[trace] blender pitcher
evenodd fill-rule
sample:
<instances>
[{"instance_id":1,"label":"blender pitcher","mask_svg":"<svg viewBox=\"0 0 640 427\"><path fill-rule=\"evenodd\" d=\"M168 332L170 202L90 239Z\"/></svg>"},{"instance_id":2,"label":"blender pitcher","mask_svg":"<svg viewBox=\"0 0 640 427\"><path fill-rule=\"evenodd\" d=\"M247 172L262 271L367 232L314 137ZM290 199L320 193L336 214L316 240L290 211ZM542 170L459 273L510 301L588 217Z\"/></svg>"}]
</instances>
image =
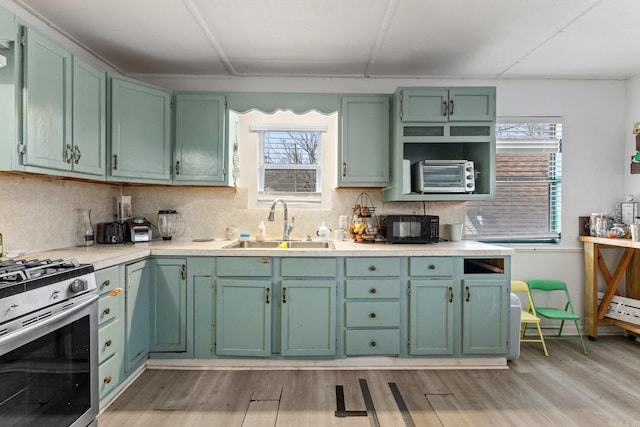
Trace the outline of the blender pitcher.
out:
<instances>
[{"instance_id":1,"label":"blender pitcher","mask_svg":"<svg viewBox=\"0 0 640 427\"><path fill-rule=\"evenodd\" d=\"M160 210L158 213L158 223L157 227L163 240L171 240L173 236L177 234L181 229L184 224L182 217L178 214L176 210Z\"/></svg>"},{"instance_id":2,"label":"blender pitcher","mask_svg":"<svg viewBox=\"0 0 640 427\"><path fill-rule=\"evenodd\" d=\"M91 209L85 209L77 208L76 211L77 218L76 239L76 246L92 246L95 241L93 225L90 217L91 213Z\"/></svg>"}]
</instances>

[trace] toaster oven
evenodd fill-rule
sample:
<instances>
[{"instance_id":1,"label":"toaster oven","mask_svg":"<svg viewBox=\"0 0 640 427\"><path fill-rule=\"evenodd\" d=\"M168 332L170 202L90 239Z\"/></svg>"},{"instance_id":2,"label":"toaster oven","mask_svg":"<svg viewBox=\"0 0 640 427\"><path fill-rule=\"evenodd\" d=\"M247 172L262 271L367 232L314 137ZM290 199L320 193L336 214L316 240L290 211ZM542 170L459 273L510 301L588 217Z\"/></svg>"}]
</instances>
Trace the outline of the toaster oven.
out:
<instances>
[{"instance_id":1,"label":"toaster oven","mask_svg":"<svg viewBox=\"0 0 640 427\"><path fill-rule=\"evenodd\" d=\"M421 193L471 193L475 191L475 170L473 161L465 160L423 160L412 165L412 188L414 192Z\"/></svg>"}]
</instances>

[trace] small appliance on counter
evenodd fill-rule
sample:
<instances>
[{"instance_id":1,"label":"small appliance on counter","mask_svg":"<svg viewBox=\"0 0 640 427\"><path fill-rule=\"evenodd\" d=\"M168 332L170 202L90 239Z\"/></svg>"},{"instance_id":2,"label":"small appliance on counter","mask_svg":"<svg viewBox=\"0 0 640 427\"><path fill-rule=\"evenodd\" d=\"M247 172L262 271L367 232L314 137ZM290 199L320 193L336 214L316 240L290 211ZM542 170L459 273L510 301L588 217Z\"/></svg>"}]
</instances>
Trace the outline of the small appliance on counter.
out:
<instances>
[{"instance_id":1,"label":"small appliance on counter","mask_svg":"<svg viewBox=\"0 0 640 427\"><path fill-rule=\"evenodd\" d=\"M171 240L174 235L178 234L182 230L184 226L184 222L180 214L175 210L160 210L158 213L158 220L157 227L160 234L163 240Z\"/></svg>"},{"instance_id":2,"label":"small appliance on counter","mask_svg":"<svg viewBox=\"0 0 640 427\"><path fill-rule=\"evenodd\" d=\"M381 230L388 243L412 243L417 244L438 243L439 239L439 217L432 215L387 215L381 217Z\"/></svg>"},{"instance_id":3,"label":"small appliance on counter","mask_svg":"<svg viewBox=\"0 0 640 427\"><path fill-rule=\"evenodd\" d=\"M120 243L124 242L124 225L120 223L116 222L106 222L104 223L98 223L96 228L97 234L96 239L97 243L102 244L113 244Z\"/></svg>"},{"instance_id":4,"label":"small appliance on counter","mask_svg":"<svg viewBox=\"0 0 640 427\"><path fill-rule=\"evenodd\" d=\"M148 242L152 240L153 236L152 229L152 225L146 218L142 217L134 217L124 223L124 241L129 242Z\"/></svg>"}]
</instances>

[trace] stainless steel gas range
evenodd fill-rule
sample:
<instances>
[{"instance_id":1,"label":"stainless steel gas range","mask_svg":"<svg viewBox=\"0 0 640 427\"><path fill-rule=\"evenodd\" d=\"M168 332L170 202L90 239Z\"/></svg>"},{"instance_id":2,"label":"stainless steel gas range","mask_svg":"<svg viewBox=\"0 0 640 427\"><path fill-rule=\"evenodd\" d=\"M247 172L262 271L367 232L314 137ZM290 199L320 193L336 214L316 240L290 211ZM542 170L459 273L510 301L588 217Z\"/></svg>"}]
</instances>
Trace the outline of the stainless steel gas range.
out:
<instances>
[{"instance_id":1,"label":"stainless steel gas range","mask_svg":"<svg viewBox=\"0 0 640 427\"><path fill-rule=\"evenodd\" d=\"M93 266L88 264L80 264L74 260L0 260L0 425L8 427L19 426L82 426L95 425L98 412L97 307L98 296Z\"/></svg>"}]
</instances>

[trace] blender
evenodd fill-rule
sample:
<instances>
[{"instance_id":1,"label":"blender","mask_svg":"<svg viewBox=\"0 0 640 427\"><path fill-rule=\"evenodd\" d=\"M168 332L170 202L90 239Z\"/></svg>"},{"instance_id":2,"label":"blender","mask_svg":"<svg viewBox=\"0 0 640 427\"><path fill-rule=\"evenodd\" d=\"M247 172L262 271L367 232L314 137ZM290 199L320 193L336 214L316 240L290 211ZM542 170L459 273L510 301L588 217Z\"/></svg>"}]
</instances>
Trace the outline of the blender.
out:
<instances>
[{"instance_id":1,"label":"blender","mask_svg":"<svg viewBox=\"0 0 640 427\"><path fill-rule=\"evenodd\" d=\"M175 210L160 210L158 213L158 222L157 227L163 240L171 240L173 236L177 234L181 229L184 224L182 218L179 213Z\"/></svg>"}]
</instances>

